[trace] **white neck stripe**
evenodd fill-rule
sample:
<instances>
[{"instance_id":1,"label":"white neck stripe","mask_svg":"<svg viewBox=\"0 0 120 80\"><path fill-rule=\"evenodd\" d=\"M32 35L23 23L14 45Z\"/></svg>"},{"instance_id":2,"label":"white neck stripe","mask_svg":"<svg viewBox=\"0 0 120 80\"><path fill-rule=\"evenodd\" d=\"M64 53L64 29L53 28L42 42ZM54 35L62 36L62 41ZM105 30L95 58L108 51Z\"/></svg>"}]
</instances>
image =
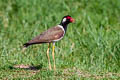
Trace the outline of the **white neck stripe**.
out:
<instances>
[{"instance_id":1,"label":"white neck stripe","mask_svg":"<svg viewBox=\"0 0 120 80\"><path fill-rule=\"evenodd\" d=\"M63 27L64 26L58 25L58 27L60 27L64 32L65 34L65 31Z\"/></svg>"},{"instance_id":2,"label":"white neck stripe","mask_svg":"<svg viewBox=\"0 0 120 80\"><path fill-rule=\"evenodd\" d=\"M65 35L65 32L63 26L59 25L57 26L60 27L64 32ZM64 36L64 35L59 39L55 40L52 41L55 42L61 40Z\"/></svg>"}]
</instances>

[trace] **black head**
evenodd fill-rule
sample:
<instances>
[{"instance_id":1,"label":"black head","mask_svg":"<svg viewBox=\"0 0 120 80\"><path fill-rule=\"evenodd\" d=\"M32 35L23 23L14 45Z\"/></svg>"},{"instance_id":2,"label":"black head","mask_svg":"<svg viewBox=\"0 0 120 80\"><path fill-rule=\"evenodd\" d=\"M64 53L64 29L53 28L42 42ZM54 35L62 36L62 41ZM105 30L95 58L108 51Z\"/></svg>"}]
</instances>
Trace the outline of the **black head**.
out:
<instances>
[{"instance_id":1,"label":"black head","mask_svg":"<svg viewBox=\"0 0 120 80\"><path fill-rule=\"evenodd\" d=\"M68 16L64 16L61 21L60 25L63 26L63 27L66 33L67 27L67 26L69 23L73 23L74 21L74 20L71 16L67 15Z\"/></svg>"},{"instance_id":2,"label":"black head","mask_svg":"<svg viewBox=\"0 0 120 80\"><path fill-rule=\"evenodd\" d=\"M74 20L71 16L67 15L68 16L64 16L61 21L61 24L68 24L74 22Z\"/></svg>"}]
</instances>

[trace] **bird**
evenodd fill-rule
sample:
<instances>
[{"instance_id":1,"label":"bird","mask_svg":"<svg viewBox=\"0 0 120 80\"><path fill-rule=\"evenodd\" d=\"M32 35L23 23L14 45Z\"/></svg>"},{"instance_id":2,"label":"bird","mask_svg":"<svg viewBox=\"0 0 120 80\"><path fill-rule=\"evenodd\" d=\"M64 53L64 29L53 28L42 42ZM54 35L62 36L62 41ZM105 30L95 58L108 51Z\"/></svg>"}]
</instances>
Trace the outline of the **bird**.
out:
<instances>
[{"instance_id":1,"label":"bird","mask_svg":"<svg viewBox=\"0 0 120 80\"><path fill-rule=\"evenodd\" d=\"M52 27L47 30L43 32L39 35L35 37L26 43L22 45L24 46L22 47L27 48L27 47L35 44L39 44L48 43L48 48L46 53L47 53L48 62L49 68L49 70L52 70L51 65L49 54L50 45L52 42L52 56L54 65L53 66L54 70L56 70L55 59L54 55L55 45L56 42L61 40L64 36L66 34L67 28L69 23L72 23L76 20L69 15L67 15L63 17L60 23L61 24L55 25L57 26Z\"/></svg>"}]
</instances>

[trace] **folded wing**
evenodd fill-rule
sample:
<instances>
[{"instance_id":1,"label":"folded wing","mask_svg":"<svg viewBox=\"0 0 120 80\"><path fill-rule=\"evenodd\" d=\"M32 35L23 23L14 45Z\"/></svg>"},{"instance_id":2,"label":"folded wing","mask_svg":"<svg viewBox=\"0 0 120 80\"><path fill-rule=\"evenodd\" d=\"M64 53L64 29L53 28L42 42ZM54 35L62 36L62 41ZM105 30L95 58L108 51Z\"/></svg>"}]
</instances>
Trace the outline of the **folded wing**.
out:
<instances>
[{"instance_id":1,"label":"folded wing","mask_svg":"<svg viewBox=\"0 0 120 80\"><path fill-rule=\"evenodd\" d=\"M57 26L53 27L44 32L31 40L23 45L25 46L23 47L26 47L33 44L47 43L48 43L56 41L60 39L64 36L64 31L61 27Z\"/></svg>"}]
</instances>

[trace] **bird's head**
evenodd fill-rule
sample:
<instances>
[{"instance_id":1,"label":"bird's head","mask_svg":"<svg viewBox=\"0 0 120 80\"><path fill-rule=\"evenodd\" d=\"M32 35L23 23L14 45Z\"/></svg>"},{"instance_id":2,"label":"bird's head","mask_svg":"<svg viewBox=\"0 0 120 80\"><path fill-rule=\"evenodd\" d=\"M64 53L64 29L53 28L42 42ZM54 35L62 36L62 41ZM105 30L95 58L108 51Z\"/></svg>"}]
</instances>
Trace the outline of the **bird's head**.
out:
<instances>
[{"instance_id":1,"label":"bird's head","mask_svg":"<svg viewBox=\"0 0 120 80\"><path fill-rule=\"evenodd\" d=\"M66 24L73 23L75 20L70 16L68 15L63 17L61 22L62 24Z\"/></svg>"}]
</instances>

